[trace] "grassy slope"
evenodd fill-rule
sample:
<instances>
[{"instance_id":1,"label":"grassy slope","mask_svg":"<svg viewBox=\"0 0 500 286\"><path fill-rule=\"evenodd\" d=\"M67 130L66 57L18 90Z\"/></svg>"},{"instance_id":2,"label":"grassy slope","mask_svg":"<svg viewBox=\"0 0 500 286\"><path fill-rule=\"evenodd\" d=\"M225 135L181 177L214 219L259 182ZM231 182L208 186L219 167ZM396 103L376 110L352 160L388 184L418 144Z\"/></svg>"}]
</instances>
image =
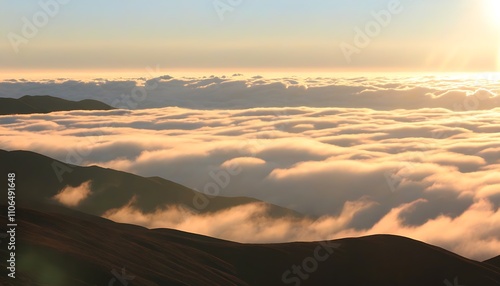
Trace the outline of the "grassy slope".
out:
<instances>
[{"instance_id":1,"label":"grassy slope","mask_svg":"<svg viewBox=\"0 0 500 286\"><path fill-rule=\"evenodd\" d=\"M121 207L127 204L132 198L136 198L135 206L144 212L150 212L168 205L173 206L181 206L192 209L200 213L210 213L251 203L264 203L255 199L243 197L217 197L209 198L209 203L203 208L196 208L193 202L196 192L179 184L160 178L146 178L131 174L95 166L83 167L68 165L48 157L36 153L25 151L13 151L9 152L0 150L0 171L6 173L12 170L17 172L18 194L18 202L22 204L30 201L47 202L66 186L76 187L87 181L92 180L92 195L75 208L88 214L101 215L108 210ZM300 214L278 206L267 204L269 216L286 216L303 217ZM57 166L58 171L62 166L72 169L61 175L62 181L57 176L53 166ZM6 197L0 197L0 202L6 201Z\"/></svg>"},{"instance_id":2,"label":"grassy slope","mask_svg":"<svg viewBox=\"0 0 500 286\"><path fill-rule=\"evenodd\" d=\"M168 229L150 230L136 226L116 223L97 217L52 205L37 205L37 210L26 208L18 210L18 279L15 284L10 284L3 274L0 280L4 285L107 285L113 277L110 270L126 268L129 274L136 276L128 285L283 285L282 278L284 271L291 268L293 264L301 264L308 257L313 257L315 249L321 244L315 242L259 245L235 243ZM299 285L444 285L445 278L452 282L456 276L460 285L500 285L500 271L487 264L469 260L442 249L403 237L379 235L375 236L335 240L339 245L325 261L319 262L316 271ZM0 251L0 267L5 270L6 249L2 247ZM1 211L0 220L5 222L5 212Z\"/></svg>"}]
</instances>

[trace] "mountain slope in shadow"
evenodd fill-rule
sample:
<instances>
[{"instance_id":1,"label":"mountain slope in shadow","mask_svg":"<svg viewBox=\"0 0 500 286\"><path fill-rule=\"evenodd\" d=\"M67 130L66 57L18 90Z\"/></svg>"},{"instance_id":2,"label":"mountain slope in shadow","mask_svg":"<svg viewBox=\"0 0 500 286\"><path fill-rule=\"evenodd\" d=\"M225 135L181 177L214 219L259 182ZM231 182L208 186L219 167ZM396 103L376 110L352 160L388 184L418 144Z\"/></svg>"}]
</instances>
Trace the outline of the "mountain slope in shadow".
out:
<instances>
[{"instance_id":1,"label":"mountain slope in shadow","mask_svg":"<svg viewBox=\"0 0 500 286\"><path fill-rule=\"evenodd\" d=\"M90 181L91 194L74 208L83 212L100 216L110 210L120 208L132 201L134 207L145 213L149 213L170 206L182 207L200 214L217 212L234 207L255 203L264 204L267 208L267 214L271 217L304 217L303 215L285 208L263 202L256 199L241 197L214 197L202 196L197 192L179 184L160 178L146 178L128 173L94 166L88 167L82 167L66 164L48 157L36 153L25 151L6 151L0 150L0 171L7 173L15 170L19 192L17 197L18 203L22 205L28 201L43 202L48 202L67 186L76 187ZM4 202L7 197L1 197L0 202Z\"/></svg>"},{"instance_id":2,"label":"mountain slope in shadow","mask_svg":"<svg viewBox=\"0 0 500 286\"><path fill-rule=\"evenodd\" d=\"M14 284L3 272L0 278L1 285L31 286L102 285L230 285L330 285L349 286L378 285L391 286L476 285L487 286L500 285L500 270L491 265L466 259L440 248L402 237L385 235L341 239L327 242L272 244L241 244L168 229L147 229L132 225L115 223L111 221L58 206L40 203L35 208L20 208L17 212L17 277ZM0 266L5 272L7 252L5 247L0 248ZM2 222L6 220L5 206L1 206L0 218ZM120 283L119 279L123 280L126 284Z\"/></svg>"},{"instance_id":3,"label":"mountain slope in shadow","mask_svg":"<svg viewBox=\"0 0 500 286\"><path fill-rule=\"evenodd\" d=\"M498 256L485 261L485 263L487 263L498 268L500 271L500 255Z\"/></svg>"},{"instance_id":4,"label":"mountain slope in shadow","mask_svg":"<svg viewBox=\"0 0 500 286\"><path fill-rule=\"evenodd\" d=\"M27 95L18 99L8 98L0 98L0 115L26 114L41 113L48 113L56 111L86 110L111 110L115 108L96 100L89 100L89 99L76 102L50 96L31 96Z\"/></svg>"}]
</instances>

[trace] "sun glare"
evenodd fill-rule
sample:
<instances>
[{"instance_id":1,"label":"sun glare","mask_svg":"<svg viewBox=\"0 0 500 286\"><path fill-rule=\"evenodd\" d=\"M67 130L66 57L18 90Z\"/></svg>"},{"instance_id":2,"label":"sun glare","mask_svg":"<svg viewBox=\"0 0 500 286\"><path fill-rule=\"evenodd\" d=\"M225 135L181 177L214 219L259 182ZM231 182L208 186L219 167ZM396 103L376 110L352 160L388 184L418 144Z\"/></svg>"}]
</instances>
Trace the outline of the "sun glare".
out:
<instances>
[{"instance_id":1,"label":"sun glare","mask_svg":"<svg viewBox=\"0 0 500 286\"><path fill-rule=\"evenodd\" d=\"M497 28L500 28L500 0L483 0L485 3L484 8L487 16Z\"/></svg>"},{"instance_id":2,"label":"sun glare","mask_svg":"<svg viewBox=\"0 0 500 286\"><path fill-rule=\"evenodd\" d=\"M497 29L499 33L499 37L497 39L497 43L498 41L500 47L500 0L483 0L484 4L483 7L485 12L485 16L491 21L492 25ZM500 49L499 49L497 54L496 65L497 66L496 71L500 71Z\"/></svg>"}]
</instances>

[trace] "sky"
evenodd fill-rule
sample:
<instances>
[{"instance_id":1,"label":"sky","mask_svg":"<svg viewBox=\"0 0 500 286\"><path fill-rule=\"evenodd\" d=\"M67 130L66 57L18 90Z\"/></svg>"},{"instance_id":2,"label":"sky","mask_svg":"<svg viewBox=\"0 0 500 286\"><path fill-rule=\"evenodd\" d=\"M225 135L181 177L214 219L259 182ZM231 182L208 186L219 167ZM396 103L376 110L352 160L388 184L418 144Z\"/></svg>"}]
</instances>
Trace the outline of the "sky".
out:
<instances>
[{"instance_id":1,"label":"sky","mask_svg":"<svg viewBox=\"0 0 500 286\"><path fill-rule=\"evenodd\" d=\"M322 72L335 71L409 72L418 71L452 72L497 71L500 37L500 7L497 0L445 0L441 1L387 0L354 1L346 0L325 1L319 0L304 1L288 0L194 0L172 1L151 0L146 2L135 0L80 1L74 0L9 1L2 0L0 14L0 71L5 74L25 74L37 71L55 71L61 74L69 72L90 71L102 72L143 70L149 66L160 66L169 71L222 71L233 72L256 71Z\"/></svg>"}]
</instances>

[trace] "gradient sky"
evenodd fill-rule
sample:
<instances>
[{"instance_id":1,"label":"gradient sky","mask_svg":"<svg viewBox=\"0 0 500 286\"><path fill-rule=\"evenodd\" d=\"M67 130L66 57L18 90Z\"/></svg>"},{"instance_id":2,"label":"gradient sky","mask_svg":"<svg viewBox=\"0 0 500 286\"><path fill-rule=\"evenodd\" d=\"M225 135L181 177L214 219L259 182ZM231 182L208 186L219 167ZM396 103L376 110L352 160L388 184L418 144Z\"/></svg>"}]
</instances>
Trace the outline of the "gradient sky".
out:
<instances>
[{"instance_id":1,"label":"gradient sky","mask_svg":"<svg viewBox=\"0 0 500 286\"><path fill-rule=\"evenodd\" d=\"M147 1L131 0L70 0L67 4L59 5L59 9L35 35L19 45L17 54L11 43L14 34L23 37L23 16L33 23L33 16L45 13L38 2L53 2L58 0L40 0L13 1L1 0L0 19L0 71L62 70L143 70L149 66L159 66L168 70L224 70L237 72L247 70L316 71L388 71L497 71L500 37L500 22L493 19L500 14L498 0L420 0L401 0L402 12L393 16L387 27L382 27L380 34L371 38L368 46L362 48L347 61L340 48L341 42L354 46L355 27L364 29L366 24L374 19L371 13L387 8L390 0L355 1L349 0L326 1L322 0L297 1L293 0L243 0L220 18L212 0L151 0ZM229 3L229 0L220 0L219 3Z\"/></svg>"}]
</instances>

